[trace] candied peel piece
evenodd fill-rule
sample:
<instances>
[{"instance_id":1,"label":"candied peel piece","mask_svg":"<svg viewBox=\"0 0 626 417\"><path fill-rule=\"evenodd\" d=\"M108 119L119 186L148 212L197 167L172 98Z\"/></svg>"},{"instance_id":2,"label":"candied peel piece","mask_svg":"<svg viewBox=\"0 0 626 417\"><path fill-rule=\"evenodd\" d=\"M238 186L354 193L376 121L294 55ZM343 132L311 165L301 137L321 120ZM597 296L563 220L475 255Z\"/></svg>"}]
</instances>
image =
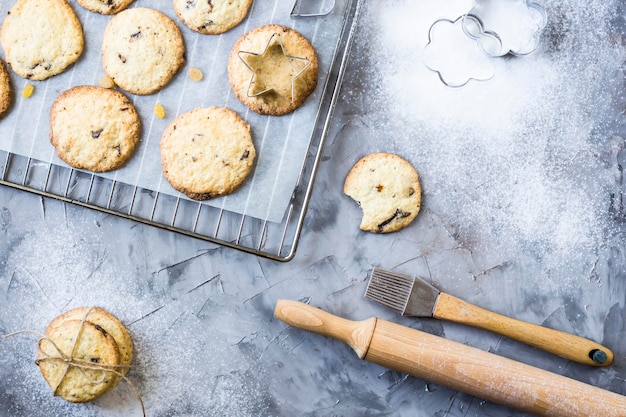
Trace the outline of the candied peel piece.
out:
<instances>
[{"instance_id":1,"label":"candied peel piece","mask_svg":"<svg viewBox=\"0 0 626 417\"><path fill-rule=\"evenodd\" d=\"M22 91L22 97L24 98L28 98L32 96L35 88L33 84L26 84Z\"/></svg>"},{"instance_id":2,"label":"candied peel piece","mask_svg":"<svg viewBox=\"0 0 626 417\"><path fill-rule=\"evenodd\" d=\"M187 74L190 79L194 81L201 81L203 78L203 74L201 70L197 68L193 67L192 67L188 70Z\"/></svg>"},{"instance_id":3,"label":"candied peel piece","mask_svg":"<svg viewBox=\"0 0 626 417\"><path fill-rule=\"evenodd\" d=\"M163 106L161 104L157 103L154 107L154 114L157 118L161 119L165 118L165 110Z\"/></svg>"},{"instance_id":4,"label":"candied peel piece","mask_svg":"<svg viewBox=\"0 0 626 417\"><path fill-rule=\"evenodd\" d=\"M99 86L105 88L111 88L115 87L115 83L114 80L109 77L105 75L106 76L101 76L99 79Z\"/></svg>"}]
</instances>

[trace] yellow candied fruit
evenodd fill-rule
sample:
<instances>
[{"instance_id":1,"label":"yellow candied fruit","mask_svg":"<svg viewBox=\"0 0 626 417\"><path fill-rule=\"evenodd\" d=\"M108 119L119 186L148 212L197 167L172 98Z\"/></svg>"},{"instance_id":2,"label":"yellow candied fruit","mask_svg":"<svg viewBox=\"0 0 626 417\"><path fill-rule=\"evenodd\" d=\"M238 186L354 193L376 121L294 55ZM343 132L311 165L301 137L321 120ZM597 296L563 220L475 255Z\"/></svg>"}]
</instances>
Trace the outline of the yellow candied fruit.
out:
<instances>
[{"instance_id":1,"label":"yellow candied fruit","mask_svg":"<svg viewBox=\"0 0 626 417\"><path fill-rule=\"evenodd\" d=\"M164 107L160 104L157 103L154 107L154 114L157 118L162 119L165 117L165 111Z\"/></svg>"},{"instance_id":2,"label":"yellow candied fruit","mask_svg":"<svg viewBox=\"0 0 626 417\"><path fill-rule=\"evenodd\" d=\"M99 86L103 88L112 88L115 86L115 82L110 77L106 76L101 76L99 79Z\"/></svg>"},{"instance_id":3,"label":"yellow candied fruit","mask_svg":"<svg viewBox=\"0 0 626 417\"><path fill-rule=\"evenodd\" d=\"M203 78L203 74L201 70L197 68L193 67L190 67L188 71L188 77L194 81L201 81Z\"/></svg>"},{"instance_id":4,"label":"yellow candied fruit","mask_svg":"<svg viewBox=\"0 0 626 417\"><path fill-rule=\"evenodd\" d=\"M24 88L22 92L22 96L23 98L27 98L31 97L34 92L34 85L30 84L27 84Z\"/></svg>"}]
</instances>

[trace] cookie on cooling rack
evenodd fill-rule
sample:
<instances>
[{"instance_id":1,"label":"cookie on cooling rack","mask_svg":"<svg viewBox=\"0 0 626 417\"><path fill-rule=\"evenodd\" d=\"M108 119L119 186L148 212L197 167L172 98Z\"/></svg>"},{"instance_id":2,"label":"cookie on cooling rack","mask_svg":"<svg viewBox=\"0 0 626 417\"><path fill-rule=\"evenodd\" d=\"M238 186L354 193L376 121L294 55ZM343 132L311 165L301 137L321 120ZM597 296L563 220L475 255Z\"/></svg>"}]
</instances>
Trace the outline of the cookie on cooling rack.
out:
<instances>
[{"instance_id":1,"label":"cookie on cooling rack","mask_svg":"<svg viewBox=\"0 0 626 417\"><path fill-rule=\"evenodd\" d=\"M355 164L346 177L343 192L358 203L363 212L360 228L365 231L376 233L387 233L397 231L406 227L414 220L420 210L421 200L421 189L417 172L409 162L395 154L385 153L373 153L362 158Z\"/></svg>"},{"instance_id":2,"label":"cookie on cooling rack","mask_svg":"<svg viewBox=\"0 0 626 417\"><path fill-rule=\"evenodd\" d=\"M220 34L225 32L236 26L244 19L248 12L253 0L213 0L209 1L191 0L174 0L173 2L175 11L179 18L186 26L195 31L202 34Z\"/></svg>"},{"instance_id":3,"label":"cookie on cooling rack","mask_svg":"<svg viewBox=\"0 0 626 417\"><path fill-rule=\"evenodd\" d=\"M181 33L174 21L164 14L154 9L137 7L124 10L114 15L106 26L102 42L102 60L105 73L111 78L118 87L133 94L146 95L154 93L166 86L185 63L185 52L184 41Z\"/></svg>"},{"instance_id":4,"label":"cookie on cooling rack","mask_svg":"<svg viewBox=\"0 0 626 417\"><path fill-rule=\"evenodd\" d=\"M12 102L13 94L9 74L5 65L3 61L0 59L0 118L8 111Z\"/></svg>"},{"instance_id":5,"label":"cookie on cooling rack","mask_svg":"<svg viewBox=\"0 0 626 417\"><path fill-rule=\"evenodd\" d=\"M56 150L59 157L70 166L95 172L103 172L120 168L133 154L140 138L141 122L133 103L122 93L113 89L91 86L76 86L62 93L52 105L50 112L50 141Z\"/></svg>"},{"instance_id":6,"label":"cookie on cooling rack","mask_svg":"<svg viewBox=\"0 0 626 417\"><path fill-rule=\"evenodd\" d=\"M43 80L63 72L68 66L77 61L83 50L84 46L82 27L75 13L66 0L18 0L11 8L5 17L0 30L0 43L4 51L7 63L15 73L24 78L32 80Z\"/></svg>"},{"instance_id":7,"label":"cookie on cooling rack","mask_svg":"<svg viewBox=\"0 0 626 417\"><path fill-rule=\"evenodd\" d=\"M127 372L133 356L133 345L129 332L115 316L103 309L95 307L91 308L81 307L62 314L51 321L46 330L45 337L40 340L37 359L37 363L44 378L53 390L54 394L59 396L70 402L86 402L94 400L113 388Z\"/></svg>"},{"instance_id":8,"label":"cookie on cooling rack","mask_svg":"<svg viewBox=\"0 0 626 417\"><path fill-rule=\"evenodd\" d=\"M249 125L232 110L222 107L196 108L180 115L167 126L162 136L160 146L163 174L173 188L194 200L203 200L232 193L243 183L251 171L256 155Z\"/></svg>"},{"instance_id":9,"label":"cookie on cooling rack","mask_svg":"<svg viewBox=\"0 0 626 417\"><path fill-rule=\"evenodd\" d=\"M106 15L115 14L125 9L128 5L135 0L77 0L77 3L81 5L84 8L90 11Z\"/></svg>"},{"instance_id":10,"label":"cookie on cooling rack","mask_svg":"<svg viewBox=\"0 0 626 417\"><path fill-rule=\"evenodd\" d=\"M248 107L259 114L279 116L289 113L300 107L317 86L319 65L317 55L313 46L302 34L293 29L281 25L269 24L249 31L237 40L230 53L228 63L228 73L230 86L239 100Z\"/></svg>"}]
</instances>

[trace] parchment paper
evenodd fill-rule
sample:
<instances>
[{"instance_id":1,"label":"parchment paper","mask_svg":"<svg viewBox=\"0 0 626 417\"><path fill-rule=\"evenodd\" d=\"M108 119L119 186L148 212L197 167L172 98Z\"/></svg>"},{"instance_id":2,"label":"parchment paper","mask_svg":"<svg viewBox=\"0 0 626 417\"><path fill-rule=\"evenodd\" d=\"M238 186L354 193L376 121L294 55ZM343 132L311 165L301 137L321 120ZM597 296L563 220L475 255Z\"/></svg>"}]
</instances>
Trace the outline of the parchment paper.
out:
<instances>
[{"instance_id":1,"label":"parchment paper","mask_svg":"<svg viewBox=\"0 0 626 417\"><path fill-rule=\"evenodd\" d=\"M240 25L221 35L201 35L190 30L176 17L171 0L137 0L130 7L149 7L158 9L176 22L184 35L187 63L169 85L159 92L148 96L137 96L125 93L135 104L142 119L142 138L137 150L125 166L118 170L98 175L121 182L164 193L184 197L172 188L162 175L159 148L160 137L165 127L178 115L197 107L224 106L233 109L250 124L258 158L253 173L236 193L203 203L230 211L273 222L281 222L295 187L311 138L319 105L331 63L341 31L346 7L344 0L337 0L330 14L316 17L290 17L294 1L276 0L272 1L260 0L255 1L247 17ZM279 117L261 116L247 109L233 94L228 83L227 60L233 44L243 33L270 22L291 27L303 34L315 46L320 65L318 86L302 107L291 114ZM44 81L35 82L23 79L10 71L16 98L10 111L0 122L0 149L49 163L65 165L57 156L49 141L49 112L51 104L63 91L77 85L98 85L99 78L104 75L100 54L103 30L111 17L87 11L74 1L69 0L83 26L85 49L80 59L63 73ZM200 82L191 80L186 73L191 66L202 70L204 77ZM29 83L35 86L35 93L28 99L21 98L21 90ZM163 105L167 114L164 119L155 118L153 110L156 103ZM15 1L1 1L0 16L5 15ZM333 1L319 1L321 10L327 10Z\"/></svg>"}]
</instances>

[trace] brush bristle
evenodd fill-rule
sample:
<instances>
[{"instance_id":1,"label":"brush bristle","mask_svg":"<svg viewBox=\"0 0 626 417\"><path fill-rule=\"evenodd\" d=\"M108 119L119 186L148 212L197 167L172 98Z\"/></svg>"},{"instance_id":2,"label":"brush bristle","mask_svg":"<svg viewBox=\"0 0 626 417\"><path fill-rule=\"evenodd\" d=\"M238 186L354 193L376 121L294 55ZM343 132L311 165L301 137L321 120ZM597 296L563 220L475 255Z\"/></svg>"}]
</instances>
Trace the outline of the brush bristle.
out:
<instances>
[{"instance_id":1,"label":"brush bristle","mask_svg":"<svg viewBox=\"0 0 626 417\"><path fill-rule=\"evenodd\" d=\"M414 284L415 278L411 276L395 272L383 270L384 269L374 268L365 293L365 297L397 311L404 313L408 301Z\"/></svg>"}]
</instances>

